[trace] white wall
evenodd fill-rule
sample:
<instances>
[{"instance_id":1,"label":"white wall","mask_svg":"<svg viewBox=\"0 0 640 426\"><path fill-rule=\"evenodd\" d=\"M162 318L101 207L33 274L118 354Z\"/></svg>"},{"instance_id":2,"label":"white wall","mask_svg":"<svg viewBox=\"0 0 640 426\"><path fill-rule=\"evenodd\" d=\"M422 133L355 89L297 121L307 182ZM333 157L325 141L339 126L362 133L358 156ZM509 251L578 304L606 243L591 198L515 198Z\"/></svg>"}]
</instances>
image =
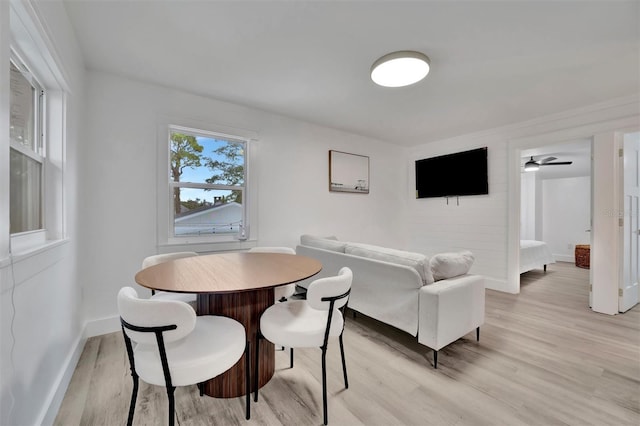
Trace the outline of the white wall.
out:
<instances>
[{"instance_id":1,"label":"white wall","mask_svg":"<svg viewBox=\"0 0 640 426\"><path fill-rule=\"evenodd\" d=\"M590 244L590 233L585 231L590 229L591 205L591 180L590 176L550 179L540 179L539 173L521 173L521 210L520 239L546 241L556 261L575 262L574 250L576 244Z\"/></svg>"},{"instance_id":2,"label":"white wall","mask_svg":"<svg viewBox=\"0 0 640 426\"><path fill-rule=\"evenodd\" d=\"M542 212L542 180L539 173L520 173L521 183L520 218L520 239L525 240L536 240L543 241L542 233L543 229Z\"/></svg>"},{"instance_id":3,"label":"white wall","mask_svg":"<svg viewBox=\"0 0 640 426\"><path fill-rule=\"evenodd\" d=\"M547 243L556 261L575 262L574 250L576 244L590 244L590 233L585 231L590 229L591 191L591 177L582 177L555 179L542 179L543 192L542 201L542 212L543 221L542 240Z\"/></svg>"},{"instance_id":4,"label":"white wall","mask_svg":"<svg viewBox=\"0 0 640 426\"><path fill-rule=\"evenodd\" d=\"M523 173L521 176L521 211L520 234L521 239L526 240L536 240L536 213L537 173Z\"/></svg>"},{"instance_id":5,"label":"white wall","mask_svg":"<svg viewBox=\"0 0 640 426\"><path fill-rule=\"evenodd\" d=\"M471 273L486 275L491 280L506 274L506 225L506 192L507 188L506 171L504 167L506 151L505 142L496 142L469 137L423 145L411 150L407 166L408 174L405 192L408 205L408 217L406 222L409 229L408 241L407 245L410 250L431 255L441 252L455 251L466 249L473 251L476 258ZM488 145L488 161L489 195L459 197L459 206L455 198L449 200L449 204L442 198L415 199L415 160L482 147ZM490 288L497 287L489 283Z\"/></svg>"},{"instance_id":6,"label":"white wall","mask_svg":"<svg viewBox=\"0 0 640 426\"><path fill-rule=\"evenodd\" d=\"M405 167L402 150L388 144L253 109L90 70L87 83L86 133L81 154L82 162L80 195L82 199L80 273L85 293L85 316L94 323L88 334L99 333L117 327L116 293L123 285L131 285L144 257L156 253L156 184L158 139L156 132L159 117L175 117L254 132L258 135L256 163L250 172L258 181L258 236L255 235L256 224L251 224L252 238L258 238L257 244L295 247L301 233L335 235L341 239L400 246L404 236L402 203ZM328 192L328 153L330 149L370 156L370 194L349 194ZM144 295L149 291L139 288Z\"/></svg>"},{"instance_id":7,"label":"white wall","mask_svg":"<svg viewBox=\"0 0 640 426\"><path fill-rule=\"evenodd\" d=\"M592 291L592 307L595 311L612 315L618 313L618 294L620 263L620 248L618 215L617 208L620 204L620 191L616 190L619 186L619 171L616 166L619 161L615 134L610 132L595 134L593 146L593 154L594 158L593 167L593 245L591 249L591 257L603 260L598 264L591 263Z\"/></svg>"},{"instance_id":8,"label":"white wall","mask_svg":"<svg viewBox=\"0 0 640 426\"><path fill-rule=\"evenodd\" d=\"M466 248L474 252L476 260L470 272L485 275L487 288L514 293L519 293L519 276L514 266L517 262L519 234L512 237L508 230L520 221L520 180L514 177L520 175L519 147L528 148L541 145L539 140L554 132L553 140L546 138L546 144L558 143L581 137L591 137L595 132L606 128L613 135L614 130L638 121L638 98L636 94L629 97L512 125L417 146L409 150L407 162L407 181L405 195L407 202L407 225L409 232L407 243L409 249L429 254L441 251ZM414 160L480 147L488 146L489 178L489 195L461 197L459 206L454 202L447 205L443 199L414 199ZM512 198L517 201L512 209L508 201ZM517 179L518 186L513 187Z\"/></svg>"},{"instance_id":9,"label":"white wall","mask_svg":"<svg viewBox=\"0 0 640 426\"><path fill-rule=\"evenodd\" d=\"M8 164L4 162L4 156L8 154L8 137L0 137L0 169L2 186L0 208L0 331L1 363L0 424L13 425L50 424L53 420L83 345L82 332L83 321L80 315L81 293L76 274L77 244L76 213L77 149L82 107L84 69L75 38L63 7L60 2L42 2L32 6L30 2L14 2L21 10L21 17L34 33L35 41L50 50L53 59L61 70L68 89L65 130L66 146L62 158L57 158L56 162L63 174L64 197L54 197L60 205L55 205L57 217L64 225L62 240L36 252L10 254L8 250L8 207L7 198ZM4 122L8 109L8 98L4 89L9 86L8 74L9 36L9 2L0 1L0 50L2 69L0 73L2 123L0 127L4 136L9 134Z\"/></svg>"}]
</instances>

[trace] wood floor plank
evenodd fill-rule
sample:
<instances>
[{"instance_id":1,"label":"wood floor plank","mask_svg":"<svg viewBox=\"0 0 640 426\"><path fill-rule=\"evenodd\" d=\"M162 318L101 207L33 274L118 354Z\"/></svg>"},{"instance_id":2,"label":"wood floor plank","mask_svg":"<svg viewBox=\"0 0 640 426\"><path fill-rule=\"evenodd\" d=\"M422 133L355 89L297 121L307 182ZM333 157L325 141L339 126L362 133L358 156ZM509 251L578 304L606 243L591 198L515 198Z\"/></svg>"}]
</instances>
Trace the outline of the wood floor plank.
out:
<instances>
[{"instance_id":1,"label":"wood floor plank","mask_svg":"<svg viewBox=\"0 0 640 426\"><path fill-rule=\"evenodd\" d=\"M329 410L329 423L333 425L474 425L640 425L640 306L624 314L611 316L594 313L588 306L588 271L565 263L549 265L548 272L534 270L522 275L521 294L515 295L487 290L486 323L481 328L480 342L473 332L441 350L438 359L438 369L434 369L432 350L418 344L414 337L367 317L347 315L344 337L350 388L345 390L338 343L331 341L327 355ZM244 420L244 398L220 399L200 396L195 386L176 389L176 415L178 425L321 425L322 421L321 353L319 349L296 349L295 366L290 370L288 352L277 351L275 376L260 390L260 401L252 406L252 420ZM88 340L55 422L56 425L125 425L131 389L131 379L121 334L113 333ZM167 424L167 399L165 389L141 383L134 425Z\"/></svg>"},{"instance_id":2,"label":"wood floor plank","mask_svg":"<svg viewBox=\"0 0 640 426\"><path fill-rule=\"evenodd\" d=\"M100 339L89 339L85 345L69 385L68 387L77 391L65 394L65 402L61 407L57 415L57 419L63 424L67 424L72 425L79 424L83 414L91 381L94 371L94 367L98 353Z\"/></svg>"}]
</instances>

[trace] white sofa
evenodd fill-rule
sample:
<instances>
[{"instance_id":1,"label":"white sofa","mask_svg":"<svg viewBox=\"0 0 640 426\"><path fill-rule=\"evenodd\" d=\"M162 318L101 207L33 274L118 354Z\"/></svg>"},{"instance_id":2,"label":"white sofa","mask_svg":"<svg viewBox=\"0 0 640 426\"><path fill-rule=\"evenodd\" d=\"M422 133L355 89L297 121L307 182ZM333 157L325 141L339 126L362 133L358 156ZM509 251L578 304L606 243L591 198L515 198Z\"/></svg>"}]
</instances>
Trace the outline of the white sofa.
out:
<instances>
[{"instance_id":1,"label":"white sofa","mask_svg":"<svg viewBox=\"0 0 640 426\"><path fill-rule=\"evenodd\" d=\"M479 327L484 323L485 291L483 277L466 273L473 260L471 253L452 253L437 255L430 259L421 254L395 250L383 247L339 241L333 237L326 238L304 235L295 253L317 259L323 264L322 271L315 276L297 284L305 289L315 279L336 274L341 267L347 266L353 270L353 282L348 307L353 310L402 330L418 338L418 342L434 350L434 367L437 367L437 351L475 329L479 340Z\"/></svg>"}]
</instances>

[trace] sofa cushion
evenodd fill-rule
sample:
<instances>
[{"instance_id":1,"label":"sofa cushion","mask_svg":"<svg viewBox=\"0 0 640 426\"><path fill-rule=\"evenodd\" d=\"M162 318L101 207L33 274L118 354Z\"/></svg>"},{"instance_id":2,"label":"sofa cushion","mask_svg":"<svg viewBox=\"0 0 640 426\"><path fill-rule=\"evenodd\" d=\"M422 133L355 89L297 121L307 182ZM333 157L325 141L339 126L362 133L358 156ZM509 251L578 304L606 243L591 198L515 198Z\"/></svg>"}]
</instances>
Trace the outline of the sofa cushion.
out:
<instances>
[{"instance_id":1,"label":"sofa cushion","mask_svg":"<svg viewBox=\"0 0 640 426\"><path fill-rule=\"evenodd\" d=\"M335 236L324 237L311 235L307 234L303 234L300 238L301 245L303 245L322 249L344 253L346 243L338 241Z\"/></svg>"},{"instance_id":2,"label":"sofa cushion","mask_svg":"<svg viewBox=\"0 0 640 426\"><path fill-rule=\"evenodd\" d=\"M372 245L357 243L347 243L345 250L346 254L374 259L396 264L404 265L414 268L417 272L425 285L433 283L434 281L431 271L428 257L422 254L393 249L389 248Z\"/></svg>"},{"instance_id":3,"label":"sofa cushion","mask_svg":"<svg viewBox=\"0 0 640 426\"><path fill-rule=\"evenodd\" d=\"M430 267L435 281L451 278L462 275L467 274L474 261L474 255L469 250L452 253L441 253L432 257L430 261Z\"/></svg>"}]
</instances>

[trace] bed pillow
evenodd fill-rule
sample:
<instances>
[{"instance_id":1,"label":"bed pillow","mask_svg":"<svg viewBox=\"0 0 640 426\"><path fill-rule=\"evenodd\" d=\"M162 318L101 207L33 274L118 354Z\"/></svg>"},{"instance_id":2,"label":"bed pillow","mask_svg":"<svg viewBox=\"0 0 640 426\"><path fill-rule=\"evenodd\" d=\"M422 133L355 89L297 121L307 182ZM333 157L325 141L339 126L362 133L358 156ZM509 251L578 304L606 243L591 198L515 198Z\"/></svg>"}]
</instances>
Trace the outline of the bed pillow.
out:
<instances>
[{"instance_id":1,"label":"bed pillow","mask_svg":"<svg viewBox=\"0 0 640 426\"><path fill-rule=\"evenodd\" d=\"M474 261L474 255L469 250L452 253L441 253L432 257L430 261L430 268L435 281L451 278L462 275L467 274Z\"/></svg>"},{"instance_id":2,"label":"bed pillow","mask_svg":"<svg viewBox=\"0 0 640 426\"><path fill-rule=\"evenodd\" d=\"M364 257L387 262L411 267L416 270L422 281L423 285L430 284L434 282L429 265L429 258L422 254L410 252L372 245L356 243L348 243L345 249L345 253L360 257Z\"/></svg>"},{"instance_id":3,"label":"bed pillow","mask_svg":"<svg viewBox=\"0 0 640 426\"><path fill-rule=\"evenodd\" d=\"M335 236L324 237L311 235L307 234L303 234L300 238L300 244L306 246L344 253L346 243L338 241Z\"/></svg>"}]
</instances>

